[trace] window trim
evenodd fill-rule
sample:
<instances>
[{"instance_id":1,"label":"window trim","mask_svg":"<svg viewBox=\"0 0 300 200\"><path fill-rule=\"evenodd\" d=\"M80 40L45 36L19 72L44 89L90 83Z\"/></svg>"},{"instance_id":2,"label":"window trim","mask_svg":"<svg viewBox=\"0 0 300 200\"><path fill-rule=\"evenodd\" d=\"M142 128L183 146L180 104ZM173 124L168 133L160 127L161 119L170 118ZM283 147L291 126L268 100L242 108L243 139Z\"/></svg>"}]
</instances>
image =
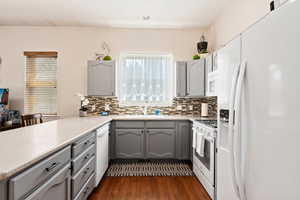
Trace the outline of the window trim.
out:
<instances>
[{"instance_id":1,"label":"window trim","mask_svg":"<svg viewBox=\"0 0 300 200\"><path fill-rule=\"evenodd\" d=\"M137 106L164 107L172 106L174 97L175 97L176 83L176 79L175 74L176 70L175 69L175 64L174 57L172 53L158 52L124 52L120 54L116 68L116 88L117 93L116 96L118 97L119 101L119 105L123 107L133 106ZM170 99L169 101L158 103L146 103L148 102L137 103L123 102L120 98L120 88L121 82L120 84L121 79L119 77L119 73L121 69L122 65L122 62L124 58L128 57L129 56L136 56L155 57L160 56L164 57L168 57L170 60L171 65L170 68L170 72L171 76L170 81L171 82L170 87L171 92Z\"/></svg>"}]
</instances>

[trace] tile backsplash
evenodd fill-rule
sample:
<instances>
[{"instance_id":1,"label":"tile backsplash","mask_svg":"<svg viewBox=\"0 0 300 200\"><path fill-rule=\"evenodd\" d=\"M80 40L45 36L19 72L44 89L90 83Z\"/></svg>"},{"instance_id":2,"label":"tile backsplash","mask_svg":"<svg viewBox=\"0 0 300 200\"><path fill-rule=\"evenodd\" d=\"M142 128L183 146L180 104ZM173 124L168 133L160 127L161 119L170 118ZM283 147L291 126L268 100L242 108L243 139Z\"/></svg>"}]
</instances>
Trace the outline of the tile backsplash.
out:
<instances>
[{"instance_id":1,"label":"tile backsplash","mask_svg":"<svg viewBox=\"0 0 300 200\"><path fill-rule=\"evenodd\" d=\"M171 106L162 107L160 106L148 106L148 114L154 114L156 109L159 109L163 115L200 115L201 111L201 103L208 103L208 112L210 117L217 117L217 97L198 97L196 98L188 97L186 98L174 98ZM123 106L119 105L118 97L110 97L88 96L89 102L90 100L89 107L89 113L99 113L105 111L105 105L109 105L111 115L116 115L120 114L129 115L136 115L143 114L141 107L137 106ZM181 106L182 110L177 110L177 106ZM189 108L191 104L193 108L191 111ZM92 106L96 107L94 111L92 111Z\"/></svg>"}]
</instances>

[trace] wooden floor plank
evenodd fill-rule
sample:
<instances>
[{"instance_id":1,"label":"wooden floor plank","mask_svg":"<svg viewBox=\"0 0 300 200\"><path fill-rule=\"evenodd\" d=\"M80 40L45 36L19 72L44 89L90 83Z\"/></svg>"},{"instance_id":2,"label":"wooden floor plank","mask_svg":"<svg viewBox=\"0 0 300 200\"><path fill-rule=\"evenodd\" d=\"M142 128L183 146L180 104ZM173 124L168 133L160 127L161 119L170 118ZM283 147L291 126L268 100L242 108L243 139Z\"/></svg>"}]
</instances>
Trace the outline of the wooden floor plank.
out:
<instances>
[{"instance_id":1,"label":"wooden floor plank","mask_svg":"<svg viewBox=\"0 0 300 200\"><path fill-rule=\"evenodd\" d=\"M198 180L194 177L182 177L171 176L167 177L104 177L100 184L94 191L90 196L89 200L211 200L209 196L203 187Z\"/></svg>"}]
</instances>

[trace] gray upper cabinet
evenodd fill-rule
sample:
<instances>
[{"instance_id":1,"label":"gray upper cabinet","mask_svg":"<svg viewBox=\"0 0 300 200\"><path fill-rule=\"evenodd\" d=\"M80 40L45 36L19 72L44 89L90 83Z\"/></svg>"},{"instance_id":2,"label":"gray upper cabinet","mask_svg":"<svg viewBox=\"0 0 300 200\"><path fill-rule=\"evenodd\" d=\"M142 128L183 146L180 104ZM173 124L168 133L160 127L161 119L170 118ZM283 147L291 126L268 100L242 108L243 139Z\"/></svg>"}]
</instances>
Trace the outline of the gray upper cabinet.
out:
<instances>
[{"instance_id":1,"label":"gray upper cabinet","mask_svg":"<svg viewBox=\"0 0 300 200\"><path fill-rule=\"evenodd\" d=\"M190 96L204 96L205 94L205 59L199 59L201 60L192 61L188 62L187 67L187 95Z\"/></svg>"},{"instance_id":2,"label":"gray upper cabinet","mask_svg":"<svg viewBox=\"0 0 300 200\"><path fill-rule=\"evenodd\" d=\"M176 133L174 129L148 129L146 135L147 139L146 140L146 157L149 158L175 158L175 133Z\"/></svg>"},{"instance_id":3,"label":"gray upper cabinet","mask_svg":"<svg viewBox=\"0 0 300 200\"><path fill-rule=\"evenodd\" d=\"M87 88L87 94L93 96L114 96L115 94L115 61L101 61L103 62L95 61L88 61L88 67Z\"/></svg>"},{"instance_id":4,"label":"gray upper cabinet","mask_svg":"<svg viewBox=\"0 0 300 200\"><path fill-rule=\"evenodd\" d=\"M187 92L187 62L183 61L180 61L176 62L176 96L179 97L185 97Z\"/></svg>"},{"instance_id":5,"label":"gray upper cabinet","mask_svg":"<svg viewBox=\"0 0 300 200\"><path fill-rule=\"evenodd\" d=\"M143 158L144 156L144 129L116 129L115 132L115 143L116 147L115 152L117 158Z\"/></svg>"},{"instance_id":6,"label":"gray upper cabinet","mask_svg":"<svg viewBox=\"0 0 300 200\"><path fill-rule=\"evenodd\" d=\"M205 59L199 59L201 60L190 61L188 62L180 61L176 63L176 96L178 97L193 96L204 96L205 94Z\"/></svg>"}]
</instances>

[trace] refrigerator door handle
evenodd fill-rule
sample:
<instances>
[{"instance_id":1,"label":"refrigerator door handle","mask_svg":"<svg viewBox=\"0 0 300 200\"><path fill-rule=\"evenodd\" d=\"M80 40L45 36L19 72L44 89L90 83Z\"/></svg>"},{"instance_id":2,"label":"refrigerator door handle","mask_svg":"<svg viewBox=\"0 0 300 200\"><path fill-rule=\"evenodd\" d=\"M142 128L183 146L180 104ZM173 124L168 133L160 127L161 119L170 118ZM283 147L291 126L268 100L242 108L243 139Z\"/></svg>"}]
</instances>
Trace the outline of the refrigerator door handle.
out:
<instances>
[{"instance_id":1,"label":"refrigerator door handle","mask_svg":"<svg viewBox=\"0 0 300 200\"><path fill-rule=\"evenodd\" d=\"M241 66L240 67L239 74L237 82L235 100L234 99L235 105L234 104L235 116L235 121L233 129L234 130L233 139L233 146L234 152L233 150L234 158L234 163L236 174L237 181L240 200L246 200L244 185L241 173L242 169L240 168L242 167L241 162L241 132L240 128L241 122L241 98L243 87L244 80L245 76L246 66L246 62L243 62Z\"/></svg>"},{"instance_id":2,"label":"refrigerator door handle","mask_svg":"<svg viewBox=\"0 0 300 200\"><path fill-rule=\"evenodd\" d=\"M240 199L239 185L238 184L236 173L235 159L234 146L234 115L235 101L236 91L237 81L239 76L240 66L241 65L239 65L234 68L234 70L233 77L231 87L230 97L229 102L230 100L229 107L229 132L229 144L230 160L231 172L232 177L233 185L234 190L239 199Z\"/></svg>"}]
</instances>

